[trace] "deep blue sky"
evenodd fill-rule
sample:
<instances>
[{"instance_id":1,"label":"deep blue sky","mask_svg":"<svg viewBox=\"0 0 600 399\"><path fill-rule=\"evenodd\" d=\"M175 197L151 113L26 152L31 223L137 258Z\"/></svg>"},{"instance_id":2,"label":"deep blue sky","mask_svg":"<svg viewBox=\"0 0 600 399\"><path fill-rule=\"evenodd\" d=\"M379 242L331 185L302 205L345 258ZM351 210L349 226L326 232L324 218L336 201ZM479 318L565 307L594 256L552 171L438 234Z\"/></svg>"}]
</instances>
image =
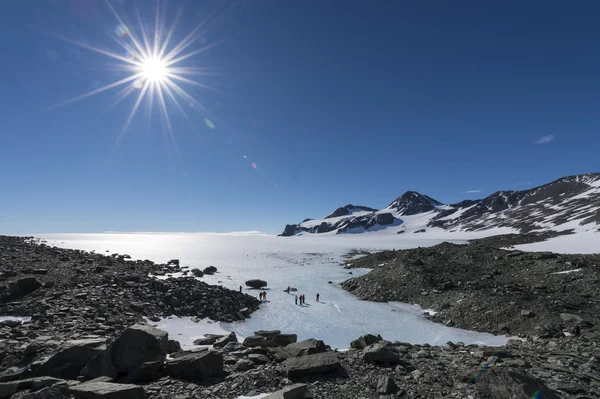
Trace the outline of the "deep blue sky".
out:
<instances>
[{"instance_id":1,"label":"deep blue sky","mask_svg":"<svg viewBox=\"0 0 600 399\"><path fill-rule=\"evenodd\" d=\"M173 40L180 39L214 11L211 28L189 51L211 44L221 44L185 61L185 66L212 68L214 75L192 77L218 91L182 86L209 111L184 105L190 124L171 102L167 103L178 152L169 148L157 106L150 115L144 105L120 140L116 143L139 90L114 107L115 89L63 107L51 107L129 75L116 69L117 61L63 41L57 35L123 54L115 39L118 23L104 2L92 0L53 0L30 2L6 2L0 17L0 233L139 231L225 231L259 230L278 234L285 224L323 215L348 202L382 208L406 190L417 190L446 203L486 196L497 190L529 188L566 175L599 171L600 126L600 4L595 1L501 1L286 1L266 0L242 1L226 7L222 1L169 1L165 20L172 22L179 7L185 7ZM132 1L112 1L118 12L136 22ZM155 3L140 1L142 19L151 23ZM215 129L203 122L208 117Z\"/></svg>"}]
</instances>

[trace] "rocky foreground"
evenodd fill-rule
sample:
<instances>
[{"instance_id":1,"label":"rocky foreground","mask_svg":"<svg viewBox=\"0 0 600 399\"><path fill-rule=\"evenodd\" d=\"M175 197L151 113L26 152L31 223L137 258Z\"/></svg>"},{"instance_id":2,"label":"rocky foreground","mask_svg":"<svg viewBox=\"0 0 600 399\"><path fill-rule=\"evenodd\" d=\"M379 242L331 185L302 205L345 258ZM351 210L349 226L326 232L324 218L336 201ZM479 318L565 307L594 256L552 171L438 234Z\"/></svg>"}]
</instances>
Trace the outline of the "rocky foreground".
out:
<instances>
[{"instance_id":1,"label":"rocky foreground","mask_svg":"<svg viewBox=\"0 0 600 399\"><path fill-rule=\"evenodd\" d=\"M31 316L32 320L22 323L11 319L0 323L0 398L25 399L108 398L112 399L167 398L185 399L210 398L232 399L242 395L276 392L266 398L470 398L474 399L535 398L600 398L600 337L595 327L595 319L582 311L582 322L568 321L579 328L568 334L535 334L523 340L511 340L505 348L494 348L450 342L436 347L387 341L376 335L363 336L348 345L352 348L342 352L333 351L324 342L312 339L298 342L294 332L260 331L240 342L234 333L224 336L207 336L197 341L197 348L186 352L164 332L147 324L145 320L172 314L206 317L227 321L246 317L259 305L253 297L219 287L210 286L192 278L159 280L148 276L186 270L175 262L165 265L127 260L127 255L105 256L38 245L20 238L0 237L0 269L6 284L0 298L0 315ZM531 320L537 317L519 313L518 320ZM431 290L427 295L418 294L420 299L438 295ZM468 296L462 302L477 303ZM580 267L593 269L593 262Z\"/></svg>"}]
</instances>

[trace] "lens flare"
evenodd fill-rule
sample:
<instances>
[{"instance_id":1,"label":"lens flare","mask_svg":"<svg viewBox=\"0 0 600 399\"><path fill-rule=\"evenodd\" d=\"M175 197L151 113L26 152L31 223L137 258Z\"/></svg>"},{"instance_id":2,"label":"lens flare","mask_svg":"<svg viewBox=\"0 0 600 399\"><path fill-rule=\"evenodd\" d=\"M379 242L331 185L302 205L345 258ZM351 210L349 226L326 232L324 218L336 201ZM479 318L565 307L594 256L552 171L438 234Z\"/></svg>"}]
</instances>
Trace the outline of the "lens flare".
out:
<instances>
[{"instance_id":1,"label":"lens flare","mask_svg":"<svg viewBox=\"0 0 600 399\"><path fill-rule=\"evenodd\" d=\"M204 121L207 126L211 129L214 129L215 127L215 126L212 121L207 118L205 118Z\"/></svg>"},{"instance_id":2,"label":"lens flare","mask_svg":"<svg viewBox=\"0 0 600 399\"><path fill-rule=\"evenodd\" d=\"M202 77L213 74L209 70L197 67L184 66L185 62L220 44L222 42L206 43L206 35L211 29L208 23L213 15L207 17L177 43L171 43L182 13L181 8L170 28L165 30L165 18L158 1L153 24L145 22L136 6L134 7L139 25L135 31L132 25L127 25L109 0L104 1L118 23L114 31L116 41L121 48L118 53L63 36L54 35L60 39L72 44L120 62L117 67L121 71L129 73L126 77L59 104L51 108L61 107L106 91L121 87L115 105L134 92L138 93L121 133L117 139L118 143L134 118L142 102L146 100L150 112L155 104L159 107L161 116L168 135L168 140L176 150L167 104L175 106L195 130L181 104L188 105L198 111L208 114L203 104L186 91L185 86L216 90L202 81ZM204 122L211 129L215 128L214 123L205 117Z\"/></svg>"}]
</instances>

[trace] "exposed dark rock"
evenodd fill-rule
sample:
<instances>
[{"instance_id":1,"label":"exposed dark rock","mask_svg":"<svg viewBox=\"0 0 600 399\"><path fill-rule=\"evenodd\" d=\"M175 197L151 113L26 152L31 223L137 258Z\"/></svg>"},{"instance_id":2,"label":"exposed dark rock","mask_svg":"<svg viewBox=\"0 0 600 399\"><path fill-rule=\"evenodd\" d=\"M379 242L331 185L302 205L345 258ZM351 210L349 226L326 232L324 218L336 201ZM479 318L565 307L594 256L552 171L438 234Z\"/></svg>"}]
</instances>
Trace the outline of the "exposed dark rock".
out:
<instances>
[{"instance_id":1,"label":"exposed dark rock","mask_svg":"<svg viewBox=\"0 0 600 399\"><path fill-rule=\"evenodd\" d=\"M83 339L68 341L64 344L54 353L33 363L28 374L32 377L45 376L55 377L65 379L76 379L81 371L96 355L100 353L106 341L105 339Z\"/></svg>"},{"instance_id":2,"label":"exposed dark rock","mask_svg":"<svg viewBox=\"0 0 600 399\"><path fill-rule=\"evenodd\" d=\"M496 399L504 399L509 398L522 399L537 398L560 399L560 397L554 393L540 381L520 371L508 369L503 369L493 368L484 375L476 384L476 389L481 398Z\"/></svg>"},{"instance_id":3,"label":"exposed dark rock","mask_svg":"<svg viewBox=\"0 0 600 399\"><path fill-rule=\"evenodd\" d=\"M175 378L191 381L202 381L208 378L223 372L223 355L215 351L202 351L204 352L186 354L170 361L165 364L165 372L169 375Z\"/></svg>"},{"instance_id":4,"label":"exposed dark rock","mask_svg":"<svg viewBox=\"0 0 600 399\"><path fill-rule=\"evenodd\" d=\"M211 275L217 272L217 268L214 266L207 266L203 271L204 274Z\"/></svg>"},{"instance_id":5,"label":"exposed dark rock","mask_svg":"<svg viewBox=\"0 0 600 399\"><path fill-rule=\"evenodd\" d=\"M397 389L394 379L388 376L381 376L378 381L377 386L377 392L384 395L391 394L395 393Z\"/></svg>"},{"instance_id":6,"label":"exposed dark rock","mask_svg":"<svg viewBox=\"0 0 600 399\"><path fill-rule=\"evenodd\" d=\"M147 397L142 387L140 386L129 384L121 384L106 382L90 382L72 386L68 389L75 399L144 399Z\"/></svg>"},{"instance_id":7,"label":"exposed dark rock","mask_svg":"<svg viewBox=\"0 0 600 399\"><path fill-rule=\"evenodd\" d=\"M216 348L223 347L228 344L228 343L233 342L237 343L238 341L236 334L232 331L231 333L216 340L213 345Z\"/></svg>"},{"instance_id":8,"label":"exposed dark rock","mask_svg":"<svg viewBox=\"0 0 600 399\"><path fill-rule=\"evenodd\" d=\"M319 340L311 339L306 340L290 344L285 347L286 350L291 356L296 357L305 356L325 352L327 349L323 341Z\"/></svg>"},{"instance_id":9,"label":"exposed dark rock","mask_svg":"<svg viewBox=\"0 0 600 399\"><path fill-rule=\"evenodd\" d=\"M196 277L203 277L204 273L204 272L197 268L193 268L195 269L191 269L191 273Z\"/></svg>"},{"instance_id":10,"label":"exposed dark rock","mask_svg":"<svg viewBox=\"0 0 600 399\"><path fill-rule=\"evenodd\" d=\"M382 341L371 345L365 348L362 356L363 360L367 362L371 362L389 364L401 364L402 360L401 356L397 349L388 342Z\"/></svg>"},{"instance_id":11,"label":"exposed dark rock","mask_svg":"<svg viewBox=\"0 0 600 399\"><path fill-rule=\"evenodd\" d=\"M253 288L259 289L267 286L267 282L263 280L257 279L253 279L245 282L245 286L246 285Z\"/></svg>"},{"instance_id":12,"label":"exposed dark rock","mask_svg":"<svg viewBox=\"0 0 600 399\"><path fill-rule=\"evenodd\" d=\"M307 390L307 384L294 384L286 387L263 398L264 399L300 399L304 398L304 396Z\"/></svg>"},{"instance_id":13,"label":"exposed dark rock","mask_svg":"<svg viewBox=\"0 0 600 399\"><path fill-rule=\"evenodd\" d=\"M31 276L27 276L8 282L8 293L12 298L16 298L27 295L33 292L42 287L43 284L35 277Z\"/></svg>"},{"instance_id":14,"label":"exposed dark rock","mask_svg":"<svg viewBox=\"0 0 600 399\"><path fill-rule=\"evenodd\" d=\"M359 349L363 349L375 343L382 341L382 337L380 335L366 334L351 342L350 346L353 348Z\"/></svg>"},{"instance_id":15,"label":"exposed dark rock","mask_svg":"<svg viewBox=\"0 0 600 399\"><path fill-rule=\"evenodd\" d=\"M332 352L325 353L320 353L287 359L282 364L282 368L287 377L294 377L302 375L320 373L325 373L337 371L340 367L340 363L337 354Z\"/></svg>"}]
</instances>

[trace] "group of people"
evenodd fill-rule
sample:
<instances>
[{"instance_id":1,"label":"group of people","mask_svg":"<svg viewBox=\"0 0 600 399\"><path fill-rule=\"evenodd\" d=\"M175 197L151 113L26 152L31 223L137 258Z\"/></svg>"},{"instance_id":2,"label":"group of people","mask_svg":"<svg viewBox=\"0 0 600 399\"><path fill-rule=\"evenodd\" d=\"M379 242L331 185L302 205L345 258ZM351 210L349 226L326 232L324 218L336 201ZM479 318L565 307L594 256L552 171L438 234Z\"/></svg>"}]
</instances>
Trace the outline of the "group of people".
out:
<instances>
[{"instance_id":1,"label":"group of people","mask_svg":"<svg viewBox=\"0 0 600 399\"><path fill-rule=\"evenodd\" d=\"M298 305L298 304L303 305L305 304L305 295L303 294L299 296L295 294L295 304ZM267 294L266 291L261 291L258 296L261 301L267 300L266 299ZM320 298L320 294L318 292L316 295L316 302L319 302ZM285 291L289 294L291 289L292 288L288 286L286 290ZM242 286L239 287L239 291L241 294L242 290Z\"/></svg>"},{"instance_id":2,"label":"group of people","mask_svg":"<svg viewBox=\"0 0 600 399\"><path fill-rule=\"evenodd\" d=\"M300 301L300 305L306 304L305 303L305 295L303 294L299 296L297 295L295 295L295 304L298 305L298 301ZM320 295L318 292L316 295L316 302L319 302L320 296Z\"/></svg>"}]
</instances>

